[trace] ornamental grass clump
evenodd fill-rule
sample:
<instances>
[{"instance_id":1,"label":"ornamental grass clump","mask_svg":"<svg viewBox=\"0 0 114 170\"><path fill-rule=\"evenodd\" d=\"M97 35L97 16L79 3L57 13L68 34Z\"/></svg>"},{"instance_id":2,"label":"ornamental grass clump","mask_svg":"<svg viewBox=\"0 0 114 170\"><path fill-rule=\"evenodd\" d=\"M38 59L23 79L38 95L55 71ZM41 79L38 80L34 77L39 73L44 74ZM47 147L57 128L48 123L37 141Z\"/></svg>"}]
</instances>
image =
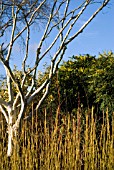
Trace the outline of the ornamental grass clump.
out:
<instances>
[{"instance_id":1,"label":"ornamental grass clump","mask_svg":"<svg viewBox=\"0 0 114 170\"><path fill-rule=\"evenodd\" d=\"M13 154L10 158L7 158L6 152L7 148L7 135L4 129L4 124L5 123L1 122L0 135L1 133L0 141L1 139L0 146L0 170L4 169L21 170L27 169L31 170L36 169L45 170L43 169L50 170L58 170L62 169L67 170L67 169L71 170L75 169L79 170L83 169L85 170L94 169L92 170L101 169L110 169L110 170L114 168L113 159L114 161L114 155L113 157L114 149L113 145L114 139L114 113L110 121L108 115L108 110L103 115L103 120L101 124L97 130L97 126L98 123L94 115L94 110L92 109L85 112L85 116L84 118L79 110L73 115L64 113L61 117L61 122L60 119L60 113L58 108L56 115L56 118L52 120L48 120L48 114L45 108L45 113L44 120L39 120L36 115L31 122L26 122L28 121L23 122L23 127L18 140L19 141L16 145Z\"/></svg>"}]
</instances>

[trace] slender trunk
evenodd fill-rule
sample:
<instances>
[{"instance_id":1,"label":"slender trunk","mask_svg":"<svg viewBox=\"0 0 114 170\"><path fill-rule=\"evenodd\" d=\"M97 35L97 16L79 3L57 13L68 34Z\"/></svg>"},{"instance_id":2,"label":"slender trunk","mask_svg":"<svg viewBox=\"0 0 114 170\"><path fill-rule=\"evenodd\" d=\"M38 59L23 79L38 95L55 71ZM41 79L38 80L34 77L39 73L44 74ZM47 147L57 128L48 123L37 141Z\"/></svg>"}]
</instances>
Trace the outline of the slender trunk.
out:
<instances>
[{"instance_id":1,"label":"slender trunk","mask_svg":"<svg viewBox=\"0 0 114 170\"><path fill-rule=\"evenodd\" d=\"M15 130L13 126L9 125L8 130L8 146L7 155L9 158L12 154L13 149L16 149L16 152L18 152L18 134L19 128L18 126Z\"/></svg>"},{"instance_id":2,"label":"slender trunk","mask_svg":"<svg viewBox=\"0 0 114 170\"><path fill-rule=\"evenodd\" d=\"M13 128L10 124L9 126L8 129L8 145L7 156L10 157L12 153L12 149L13 141Z\"/></svg>"},{"instance_id":3,"label":"slender trunk","mask_svg":"<svg viewBox=\"0 0 114 170\"><path fill-rule=\"evenodd\" d=\"M12 123L13 121L12 122L13 116L10 116L8 126L8 146L7 155L9 158L12 154L13 147L15 146L16 150L17 148L16 144L17 146L17 142L18 138L17 139L18 135L19 127L17 126L16 125L14 129L14 124Z\"/></svg>"},{"instance_id":4,"label":"slender trunk","mask_svg":"<svg viewBox=\"0 0 114 170\"><path fill-rule=\"evenodd\" d=\"M11 156L12 151L12 147L13 133L12 122L13 124L12 120L13 122L13 117L11 115L11 109L9 106L9 110L7 111L9 111L9 115L8 126L8 148L7 155L8 157Z\"/></svg>"},{"instance_id":5,"label":"slender trunk","mask_svg":"<svg viewBox=\"0 0 114 170\"><path fill-rule=\"evenodd\" d=\"M16 150L17 153L19 151L18 148L19 150L18 145L18 139L19 133L21 130L21 120L26 107L24 104L24 103L22 100L21 107L21 108L17 118L16 117L16 116L13 110L11 109L13 108L9 106L8 111L8 117L9 115L8 122L8 146L7 155L9 158L12 154L12 146L13 148L13 145ZM18 112L18 110L15 111Z\"/></svg>"}]
</instances>

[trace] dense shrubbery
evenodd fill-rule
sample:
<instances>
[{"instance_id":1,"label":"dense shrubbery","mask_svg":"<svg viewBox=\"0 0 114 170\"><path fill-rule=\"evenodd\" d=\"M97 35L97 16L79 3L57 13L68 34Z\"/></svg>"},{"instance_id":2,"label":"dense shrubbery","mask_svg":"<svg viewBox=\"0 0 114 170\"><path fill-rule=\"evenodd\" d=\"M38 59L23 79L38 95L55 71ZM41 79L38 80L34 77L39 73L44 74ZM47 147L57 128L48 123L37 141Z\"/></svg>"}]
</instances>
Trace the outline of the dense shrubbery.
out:
<instances>
[{"instance_id":1,"label":"dense shrubbery","mask_svg":"<svg viewBox=\"0 0 114 170\"><path fill-rule=\"evenodd\" d=\"M93 106L94 106L97 113L100 113L103 109L105 112L108 106L108 109L111 114L114 110L114 55L111 51L107 53L99 54L99 57L91 56L89 54L82 56L74 56L69 60L61 65L57 74L54 78L50 92L50 94L47 100L48 104L50 101L50 97L53 102L50 104L55 105L55 103L56 105L58 92L59 92L60 98L61 109L64 111L69 111L70 113L75 109L79 107L83 108L84 110Z\"/></svg>"}]
</instances>

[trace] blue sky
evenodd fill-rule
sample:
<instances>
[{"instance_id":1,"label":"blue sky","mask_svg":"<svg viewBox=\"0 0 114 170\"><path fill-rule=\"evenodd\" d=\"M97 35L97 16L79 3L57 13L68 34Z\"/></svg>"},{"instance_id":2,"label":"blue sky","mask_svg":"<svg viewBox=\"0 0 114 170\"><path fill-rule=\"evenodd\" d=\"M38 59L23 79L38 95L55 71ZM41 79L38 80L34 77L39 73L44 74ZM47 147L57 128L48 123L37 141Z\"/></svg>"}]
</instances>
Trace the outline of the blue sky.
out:
<instances>
[{"instance_id":1,"label":"blue sky","mask_svg":"<svg viewBox=\"0 0 114 170\"><path fill-rule=\"evenodd\" d=\"M114 2L113 2L100 12L94 19L87 27L82 34L81 34L70 44L66 55L71 56L73 55L86 54L88 53L89 54L98 56L98 54L103 52L106 51L108 51L107 52L111 50L114 52ZM65 59L67 59L66 56Z\"/></svg>"},{"instance_id":2,"label":"blue sky","mask_svg":"<svg viewBox=\"0 0 114 170\"><path fill-rule=\"evenodd\" d=\"M94 19L86 28L83 32L82 34L81 34L74 40L72 42L68 47L64 57L63 56L63 60L67 61L68 59L74 55L87 54L94 55L98 56L99 53L103 53L105 51L107 52L111 50L114 52L114 2L110 1L112 2L100 12ZM30 56L28 62L30 65L34 64L34 59L31 57L35 55L35 50L37 47L38 42L41 36L40 32L39 34L38 31L38 30L34 28L32 32L31 44L30 49ZM15 46L12 56L12 58L11 63L13 67L14 64L18 65L19 70L21 67L21 63L23 59L22 57L23 55L23 45L18 42ZM88 10L86 14L82 17L80 21L78 21L78 26L74 27L73 32L75 32L77 28L81 26L87 19L87 17L91 11L92 10ZM3 71L3 67L0 66L0 70L1 72ZM74 4L74 2L73 0L71 5L72 7ZM45 50L48 44L44 46ZM51 55L53 55L54 51L53 50ZM55 37L54 36L54 33L53 35L51 38ZM9 35L5 38L8 39ZM47 57L46 61L46 63L48 59ZM43 68L38 68L41 69Z\"/></svg>"}]
</instances>

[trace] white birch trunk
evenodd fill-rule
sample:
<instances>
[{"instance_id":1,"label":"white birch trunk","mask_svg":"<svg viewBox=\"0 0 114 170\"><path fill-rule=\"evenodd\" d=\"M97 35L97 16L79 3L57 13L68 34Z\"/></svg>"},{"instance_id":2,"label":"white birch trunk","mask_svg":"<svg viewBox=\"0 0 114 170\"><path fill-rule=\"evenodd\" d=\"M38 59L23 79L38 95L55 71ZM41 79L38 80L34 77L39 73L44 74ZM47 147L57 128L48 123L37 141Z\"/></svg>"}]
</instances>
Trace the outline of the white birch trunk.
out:
<instances>
[{"instance_id":1,"label":"white birch trunk","mask_svg":"<svg viewBox=\"0 0 114 170\"><path fill-rule=\"evenodd\" d=\"M13 130L12 126L9 126L8 129L8 145L7 156L10 157L12 153L12 149L13 141Z\"/></svg>"},{"instance_id":2,"label":"white birch trunk","mask_svg":"<svg viewBox=\"0 0 114 170\"><path fill-rule=\"evenodd\" d=\"M13 136L13 129L12 125L13 121L12 123L13 118L9 113L9 117L8 128L8 146L7 155L8 157L11 156L12 152Z\"/></svg>"},{"instance_id":3,"label":"white birch trunk","mask_svg":"<svg viewBox=\"0 0 114 170\"><path fill-rule=\"evenodd\" d=\"M17 127L16 125L14 129L14 125L10 122L8 126L8 146L7 155L9 158L12 154L12 152L15 145L16 147L17 141L17 137L18 133L17 132L19 129L18 125ZM11 115L10 119L12 122L12 118L13 118Z\"/></svg>"}]
</instances>

